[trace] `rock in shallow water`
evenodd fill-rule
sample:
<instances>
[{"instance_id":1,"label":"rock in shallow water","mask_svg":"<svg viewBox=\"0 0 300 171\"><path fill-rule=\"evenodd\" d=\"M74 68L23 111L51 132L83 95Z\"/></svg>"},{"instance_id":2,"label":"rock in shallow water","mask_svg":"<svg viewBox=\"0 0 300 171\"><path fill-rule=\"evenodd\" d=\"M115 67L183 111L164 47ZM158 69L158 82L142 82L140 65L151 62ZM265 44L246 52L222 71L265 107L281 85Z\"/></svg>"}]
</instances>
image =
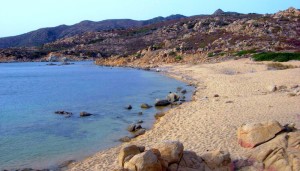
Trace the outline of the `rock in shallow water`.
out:
<instances>
[{"instance_id":1,"label":"rock in shallow water","mask_svg":"<svg viewBox=\"0 0 300 171\"><path fill-rule=\"evenodd\" d=\"M133 106L129 105L124 108L130 110L133 108L131 107Z\"/></svg>"},{"instance_id":2,"label":"rock in shallow water","mask_svg":"<svg viewBox=\"0 0 300 171\"><path fill-rule=\"evenodd\" d=\"M72 115L72 113L71 112L63 111L56 111L53 113L61 115Z\"/></svg>"},{"instance_id":3,"label":"rock in shallow water","mask_svg":"<svg viewBox=\"0 0 300 171\"><path fill-rule=\"evenodd\" d=\"M171 104L168 100L160 100L156 102L155 105L156 106L167 106Z\"/></svg>"},{"instance_id":4,"label":"rock in shallow water","mask_svg":"<svg viewBox=\"0 0 300 171\"><path fill-rule=\"evenodd\" d=\"M127 136L124 137L119 139L119 141L124 142L130 142L131 140L131 138Z\"/></svg>"},{"instance_id":5,"label":"rock in shallow water","mask_svg":"<svg viewBox=\"0 0 300 171\"><path fill-rule=\"evenodd\" d=\"M145 103L141 105L141 108L148 109L152 107L152 106Z\"/></svg>"},{"instance_id":6,"label":"rock in shallow water","mask_svg":"<svg viewBox=\"0 0 300 171\"><path fill-rule=\"evenodd\" d=\"M80 112L80 117L85 117L93 115L93 114L86 112Z\"/></svg>"}]
</instances>

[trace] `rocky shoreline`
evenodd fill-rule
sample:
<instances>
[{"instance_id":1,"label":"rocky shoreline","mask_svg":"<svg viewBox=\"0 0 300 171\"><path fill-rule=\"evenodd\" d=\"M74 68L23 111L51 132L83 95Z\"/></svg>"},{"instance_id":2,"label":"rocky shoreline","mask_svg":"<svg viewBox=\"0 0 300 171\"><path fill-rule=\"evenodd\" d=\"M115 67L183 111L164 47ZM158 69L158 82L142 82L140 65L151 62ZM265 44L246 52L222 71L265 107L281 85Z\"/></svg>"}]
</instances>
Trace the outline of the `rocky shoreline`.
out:
<instances>
[{"instance_id":1,"label":"rocky shoreline","mask_svg":"<svg viewBox=\"0 0 300 171\"><path fill-rule=\"evenodd\" d=\"M162 116L157 116L158 121L150 131L128 143L124 143L124 145L102 151L82 161L74 163L69 166L69 170L114 170L119 168L117 160L119 152L124 146L132 144L137 146L142 145L148 150L155 146L157 143L165 141L180 141L184 146L186 150L195 152L197 155L201 155L208 151L213 151L217 149L229 151L232 161L238 162L237 165L250 167L249 160L241 160L251 151L240 146L236 133L238 127L245 123L258 123L264 120L277 120L281 123L286 124L294 122L298 115L294 113L298 108L294 101L299 101L299 96L291 97L288 95L281 95L289 92L280 90L275 92L267 93L268 88L258 88L267 83L270 83L270 79L278 79L273 76L257 85L250 86L239 78L244 76L251 77L250 82L261 78L271 74L270 71L266 71L266 66L259 63L252 62L246 58L242 60L222 62L223 63L196 65L165 65L159 68L161 72L171 77L185 81L194 85L197 87L193 97L193 101L184 104L175 109L170 110ZM272 113L263 116L260 111L269 111L263 108L259 110L250 107L254 105L250 100L245 101L237 100L243 96L267 104L266 109L272 109ZM275 98L272 96L281 96L277 101L285 104L289 103L289 108L284 110L274 105L274 101L271 103L264 99ZM279 85L289 84L293 83L295 84L300 82L299 76L295 77L291 81L291 76L284 79L286 80L277 81ZM232 88L228 87L228 91L217 85L217 82L222 82L226 85L233 80L239 79L239 84L235 83ZM282 78L285 73L295 75L297 69L279 71L274 71L278 77ZM227 110L231 110L233 114L230 114L231 121L222 113ZM290 117L281 116L282 111L289 113ZM235 70L234 74L227 74L230 70ZM200 125L197 125L196 119L202 121ZM191 132L193 136L192 138L185 132ZM208 129L205 133L201 129L205 128ZM222 124L218 126L214 124L222 122ZM245 109L248 105L252 110ZM237 114L241 111L244 111L242 115ZM291 62L294 64L299 64L299 62ZM222 135L226 129L225 137ZM237 106L235 109L229 106ZM295 127L299 127L297 121ZM254 113L256 118L252 118ZM240 89L241 86L246 90ZM258 72L261 76L257 76ZM262 144L259 148L263 147Z\"/></svg>"}]
</instances>

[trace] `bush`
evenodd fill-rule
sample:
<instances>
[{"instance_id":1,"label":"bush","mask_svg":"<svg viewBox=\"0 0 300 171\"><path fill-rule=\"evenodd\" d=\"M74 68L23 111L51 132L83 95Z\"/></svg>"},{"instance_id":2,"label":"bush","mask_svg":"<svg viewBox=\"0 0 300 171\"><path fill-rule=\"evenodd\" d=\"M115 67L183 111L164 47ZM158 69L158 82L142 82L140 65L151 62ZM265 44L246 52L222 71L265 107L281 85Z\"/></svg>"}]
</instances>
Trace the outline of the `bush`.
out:
<instances>
[{"instance_id":1,"label":"bush","mask_svg":"<svg viewBox=\"0 0 300 171\"><path fill-rule=\"evenodd\" d=\"M208 57L213 57L214 55L213 51L212 53L211 51L209 54L208 52Z\"/></svg>"},{"instance_id":2,"label":"bush","mask_svg":"<svg viewBox=\"0 0 300 171\"><path fill-rule=\"evenodd\" d=\"M263 53L255 54L253 57L254 60L257 61L268 61L285 62L291 60L300 60L300 53L283 53L269 52L265 52Z\"/></svg>"},{"instance_id":3,"label":"bush","mask_svg":"<svg viewBox=\"0 0 300 171\"><path fill-rule=\"evenodd\" d=\"M176 56L178 54L176 52L172 51L167 55L172 56Z\"/></svg>"},{"instance_id":4,"label":"bush","mask_svg":"<svg viewBox=\"0 0 300 171\"><path fill-rule=\"evenodd\" d=\"M253 49L251 50L243 50L236 53L236 56L240 56L248 54L256 53L257 52Z\"/></svg>"},{"instance_id":5,"label":"bush","mask_svg":"<svg viewBox=\"0 0 300 171\"><path fill-rule=\"evenodd\" d=\"M178 61L179 61L183 59L184 58L180 55L178 55L174 58Z\"/></svg>"},{"instance_id":6,"label":"bush","mask_svg":"<svg viewBox=\"0 0 300 171\"><path fill-rule=\"evenodd\" d=\"M134 56L138 58L139 58L143 55L140 53L136 53Z\"/></svg>"},{"instance_id":7,"label":"bush","mask_svg":"<svg viewBox=\"0 0 300 171\"><path fill-rule=\"evenodd\" d=\"M286 65L279 63L278 63L274 62L276 63L271 63L267 64L268 70L281 70L290 69L297 68L297 66L290 65Z\"/></svg>"}]
</instances>

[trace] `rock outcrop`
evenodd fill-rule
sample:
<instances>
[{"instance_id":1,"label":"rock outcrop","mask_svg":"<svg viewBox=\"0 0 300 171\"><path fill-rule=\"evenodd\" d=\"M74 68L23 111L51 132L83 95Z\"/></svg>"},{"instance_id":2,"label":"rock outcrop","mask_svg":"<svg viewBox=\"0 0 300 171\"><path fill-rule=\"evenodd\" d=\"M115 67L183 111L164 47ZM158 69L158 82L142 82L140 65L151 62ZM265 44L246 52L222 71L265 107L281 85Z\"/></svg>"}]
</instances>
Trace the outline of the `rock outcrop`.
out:
<instances>
[{"instance_id":1,"label":"rock outcrop","mask_svg":"<svg viewBox=\"0 0 300 171\"><path fill-rule=\"evenodd\" d=\"M297 132L284 133L277 136L275 138L268 142L262 145L250 152L250 155L248 156L249 160L255 161L261 165L251 166L254 170L285 170L296 171L300 170L300 131L295 131ZM257 166L261 166L262 167L257 167Z\"/></svg>"},{"instance_id":2,"label":"rock outcrop","mask_svg":"<svg viewBox=\"0 0 300 171\"><path fill-rule=\"evenodd\" d=\"M208 152L199 157L196 153L189 151L183 151L183 144L177 141L167 141L156 145L155 147L143 152L137 146L133 145L129 145L122 148L119 155L119 166L122 167L118 170L139 171L186 171L209 170L217 170L226 171L231 169L231 161L230 154L226 152L219 151Z\"/></svg>"},{"instance_id":3,"label":"rock outcrop","mask_svg":"<svg viewBox=\"0 0 300 171\"><path fill-rule=\"evenodd\" d=\"M258 123L248 124L242 125L242 126L238 128L237 135L239 144L243 147L248 148L252 148L273 138L277 135L276 134L283 130L283 127L276 121L267 121L269 122Z\"/></svg>"}]
</instances>

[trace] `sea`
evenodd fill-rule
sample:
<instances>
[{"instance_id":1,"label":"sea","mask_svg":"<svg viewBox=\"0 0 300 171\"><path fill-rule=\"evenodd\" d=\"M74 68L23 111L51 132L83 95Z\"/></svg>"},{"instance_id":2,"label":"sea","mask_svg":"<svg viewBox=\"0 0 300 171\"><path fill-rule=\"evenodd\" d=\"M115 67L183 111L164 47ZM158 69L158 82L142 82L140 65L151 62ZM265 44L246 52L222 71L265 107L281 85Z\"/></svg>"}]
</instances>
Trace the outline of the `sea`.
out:
<instances>
[{"instance_id":1,"label":"sea","mask_svg":"<svg viewBox=\"0 0 300 171\"><path fill-rule=\"evenodd\" d=\"M141 125L146 129L150 129L155 121L154 114L169 109L153 107L149 109L141 109L140 104L145 103L154 105L156 99L164 99L169 92L176 92L178 87L187 90L187 97L191 96L193 88L180 81L167 77L160 73L128 68L103 67L94 65L92 61L76 62L72 65L47 65L48 63L35 62L23 63L0 63L0 170L9 169L32 168L36 169L55 168L64 161L73 160L80 160L97 152L120 144L119 138L131 135L126 129L129 124L142 120L145 122ZM74 113L70 118L53 112L61 110ZM87 117L79 117L81 111L85 111L94 115ZM133 106L132 111L124 108L129 105Z\"/></svg>"}]
</instances>

